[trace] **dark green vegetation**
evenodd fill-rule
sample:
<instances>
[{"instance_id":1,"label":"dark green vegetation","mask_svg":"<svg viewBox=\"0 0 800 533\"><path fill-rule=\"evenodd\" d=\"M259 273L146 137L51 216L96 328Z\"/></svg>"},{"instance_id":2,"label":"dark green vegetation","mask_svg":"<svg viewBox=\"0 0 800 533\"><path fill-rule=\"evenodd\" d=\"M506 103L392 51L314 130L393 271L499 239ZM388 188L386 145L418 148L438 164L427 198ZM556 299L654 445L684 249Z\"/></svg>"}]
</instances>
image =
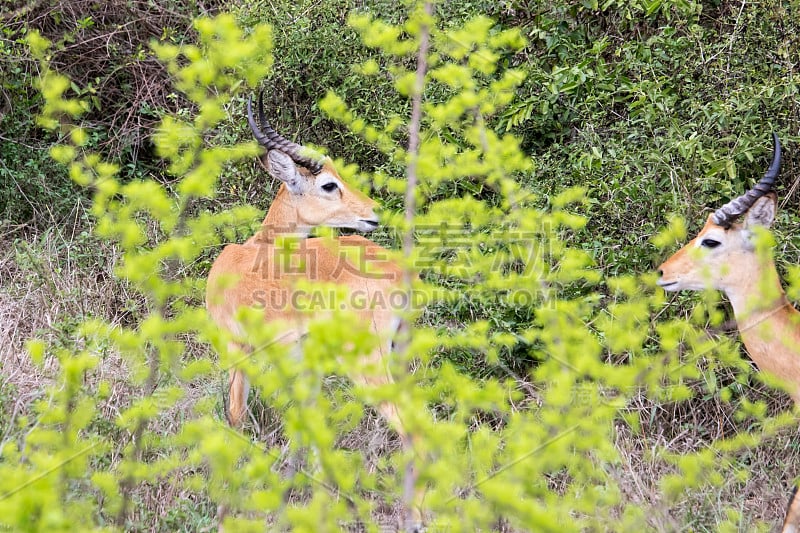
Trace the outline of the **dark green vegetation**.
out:
<instances>
[{"instance_id":1,"label":"dark green vegetation","mask_svg":"<svg viewBox=\"0 0 800 533\"><path fill-rule=\"evenodd\" d=\"M559 297L586 305L570 315L606 341L615 329L641 334L645 340L624 338L603 345L602 360L623 366L659 352L656 326L672 318L690 318L713 338L736 338L723 326L728 308L713 296L681 295L664 303L654 296L652 269L678 242L662 238L658 249L653 239L675 214L685 219L689 234L699 228L710 210L753 183L767 164L770 131L778 131L786 149L778 193L783 206L775 229L778 268L795 282L791 297L800 295L797 131L800 126L800 2L654 2L449 2L436 7L442 28L457 28L481 13L496 21L489 34L516 27L528 42L522 50L503 50L498 71L475 76L486 83L512 67L525 74L514 100L486 124L491 131L514 134L533 166L514 175L535 207L551 210L559 193L574 185L584 188L583 200L565 209L586 218L585 225L556 231L559 241L590 254L603 281L581 279L558 286ZM148 46L150 39L179 44L197 39L189 21L220 6L175 3L159 8L141 3L76 3L38 4L32 12L4 15L0 48L0 239L0 429L1 465L20 461L12 448L23 442L47 397L43 385L55 382L55 362L34 366L22 346L28 336L40 336L55 348L72 346L81 320L99 317L121 327L136 327L150 311L148 298L111 273L120 260L119 247L92 234L91 193L74 184L46 150L61 137L36 126L43 102L36 85L39 66L21 40L33 28L55 42L51 66L74 79L71 97L84 96L92 107L82 118L90 147L120 165L122 183L152 176L169 190L178 182L155 152L151 135L159 117L168 112L191 118L198 110L174 88ZM791 406L786 396L746 373L737 350L721 361L692 345L701 373L686 380L688 397L674 402L654 381L622 393L611 444L620 459L602 465L621 497L597 514L663 530L768 529L780 519L788 488L798 474L798 430L792 425L775 430L746 404L759 401L770 415L785 413ZM324 113L319 104L331 90L358 116L379 127L410 114L410 101L398 94L387 68L395 62L367 47L347 20L353 6L345 2L278 3L258 1L224 5L244 28L267 22L273 29L273 67L264 84L271 121L286 136L317 145L363 171L404 177L404 155L381 150ZM419 321L447 337L483 319L489 332L514 332L519 342L496 341L496 360L467 343L438 347L429 367L453 369L477 382L492 377L516 382L520 413L552 401L536 371L547 341L525 333L559 319L534 306L512 305L469 293L464 298L431 306ZM126 529L194 530L214 524L221 484L206 488L192 465L177 476L193 489L178 493L169 482L147 481L129 491L132 502ZM123 360L110 345L98 349L104 364L90 371L86 386L112 376L88 432L129 442L132 428L112 421L141 397L124 377ZM193 213L216 212L247 203L266 210L276 186L249 158L225 166L214 200L198 199L189 207ZM370 468L389 470L387 454L397 443L378 419L345 413L340 448L363 451ZM193 384L165 415L150 424L153 436L170 434L197 402L218 401L221 382L209 378ZM477 177L465 175L432 184L424 193L431 202L470 195L500 209L503 197ZM576 472L555 466L532 492L545 506L552 494L580 499ZM210 145L249 140L240 93L226 108L230 115L207 138ZM255 440L288 451L274 413L267 409ZM405 9L393 2L365 2L358 9L395 24L405 20ZM481 429L502 429L510 420L487 408L470 420L489 449L494 443ZM403 193L364 177L388 211L402 210ZM184 269L188 275L203 277L220 247L211 244ZM523 511L493 502L498 508L497 530L521 528ZM184 363L216 358L204 342L187 337ZM768 437L723 453L712 444L749 432ZM425 101L441 103L458 91L445 83L430 83ZM335 403L346 404L351 395L343 380L324 383ZM435 133L462 149L469 146L456 123ZM269 467L289 478L295 459L288 453ZM553 522L539 522L540 529L570 527L570 518L554 510ZM443 421L456 416L445 398L430 409ZM95 457L97 471L120 460L121 450ZM300 486L286 491L287 502L315 501ZM465 281L422 273L445 286L464 291ZM398 232L382 229L375 240L397 248ZM255 225L244 223L224 239L241 241ZM378 62L379 74L367 76L359 65L370 58ZM91 517L98 527L115 520L107 509ZM592 443L599 461L611 453L608 442ZM87 479L70 487L74 495L94 491ZM691 456L694 466L664 458L670 454ZM378 516L399 513L390 497ZM592 516L596 510L573 505L575 516ZM393 139L404 147L406 134L398 130ZM150 461L178 459L153 453ZM412 69L414 60L405 56L399 62ZM93 479L94 487L105 487L106 479ZM362 483L378 495L384 488ZM151 227L153 243L162 236ZM196 293L190 305L203 305Z\"/></svg>"}]
</instances>

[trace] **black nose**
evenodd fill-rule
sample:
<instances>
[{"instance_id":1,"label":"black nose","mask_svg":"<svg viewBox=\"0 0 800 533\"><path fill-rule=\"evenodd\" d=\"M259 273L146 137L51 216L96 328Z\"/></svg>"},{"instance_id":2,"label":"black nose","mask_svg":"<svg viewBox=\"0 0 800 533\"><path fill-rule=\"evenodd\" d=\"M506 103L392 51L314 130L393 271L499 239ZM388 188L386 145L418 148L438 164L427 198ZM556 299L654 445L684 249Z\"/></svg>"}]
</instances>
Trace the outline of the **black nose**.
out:
<instances>
[{"instance_id":1,"label":"black nose","mask_svg":"<svg viewBox=\"0 0 800 533\"><path fill-rule=\"evenodd\" d=\"M663 270L659 269L658 268L657 272L660 277L663 277Z\"/></svg>"}]
</instances>

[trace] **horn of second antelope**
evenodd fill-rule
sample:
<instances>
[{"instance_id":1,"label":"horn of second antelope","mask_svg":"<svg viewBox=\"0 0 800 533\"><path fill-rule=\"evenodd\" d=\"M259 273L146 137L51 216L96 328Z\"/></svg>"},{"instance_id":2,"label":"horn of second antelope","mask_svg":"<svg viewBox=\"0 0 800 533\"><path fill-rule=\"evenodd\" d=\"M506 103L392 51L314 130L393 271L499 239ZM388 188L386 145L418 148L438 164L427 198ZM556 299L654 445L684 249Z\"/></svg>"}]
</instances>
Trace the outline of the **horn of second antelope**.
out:
<instances>
[{"instance_id":1,"label":"horn of second antelope","mask_svg":"<svg viewBox=\"0 0 800 533\"><path fill-rule=\"evenodd\" d=\"M712 215L712 219L714 223L727 229L731 226L733 221L752 207L756 200L768 193L772 188L780 170L781 158L781 146L777 134L773 132L773 158L763 178L751 189L744 194L727 203L715 211Z\"/></svg>"}]
</instances>

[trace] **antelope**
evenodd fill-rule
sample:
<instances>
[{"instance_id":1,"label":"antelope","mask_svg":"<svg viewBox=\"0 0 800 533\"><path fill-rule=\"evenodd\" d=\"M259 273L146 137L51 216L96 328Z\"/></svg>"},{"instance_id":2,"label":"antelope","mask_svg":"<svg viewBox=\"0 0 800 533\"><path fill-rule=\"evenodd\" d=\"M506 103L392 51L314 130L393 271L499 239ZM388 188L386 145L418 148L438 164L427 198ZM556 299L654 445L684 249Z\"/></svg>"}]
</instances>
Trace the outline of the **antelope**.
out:
<instances>
[{"instance_id":1,"label":"antelope","mask_svg":"<svg viewBox=\"0 0 800 533\"><path fill-rule=\"evenodd\" d=\"M262 223L262 230L242 244L227 244L214 262L207 278L206 306L213 322L241 337L245 334L236 312L242 307L263 307L264 322L281 324L284 329L279 339L287 348L287 356L308 331L308 316L295 307L298 285L309 281L331 283L360 295L362 304L352 306L362 324L366 324L377 339L377 348L363 361L381 370L371 373L347 372L353 381L363 385L376 386L394 382L387 365L394 337L400 325L399 308L397 296L403 291L403 269L388 259L389 251L364 237L355 235L341 236L335 239L308 238L312 229L319 226L351 229L366 232L374 230L380 222L375 212L376 202L342 180L330 159L283 137L270 126L264 115L263 98L259 95L258 110L259 123L253 118L252 97L247 102L248 123L257 141L265 149L259 161L270 175L282 183ZM229 370L227 417L230 426L239 428L246 418L249 380L242 370L233 368ZM384 402L377 406L378 411L398 434L404 447L408 448L412 443L395 404ZM284 260L278 258L287 249L276 242L285 237L299 239L293 253L305 267L286 270ZM344 249L355 250L367 267L355 265L340 252Z\"/></svg>"},{"instance_id":2,"label":"antelope","mask_svg":"<svg viewBox=\"0 0 800 533\"><path fill-rule=\"evenodd\" d=\"M764 176L751 190L724 205L709 216L704 226L697 236L657 268L660 278L656 283L667 291L716 289L723 291L730 301L742 340L750 356L758 368L787 382L790 393L796 404L800 404L800 314L787 299L772 258L758 254L755 247L756 228L769 228L774 220L777 208L777 196L771 189L779 173L781 157L781 147L777 135L773 134L774 146L773 159ZM742 222L735 221L742 216Z\"/></svg>"},{"instance_id":3,"label":"antelope","mask_svg":"<svg viewBox=\"0 0 800 533\"><path fill-rule=\"evenodd\" d=\"M798 487L795 485L790 497L784 522L781 531L784 533L797 533L800 529L800 495L798 492Z\"/></svg>"},{"instance_id":4,"label":"antelope","mask_svg":"<svg viewBox=\"0 0 800 533\"><path fill-rule=\"evenodd\" d=\"M657 268L660 278L656 283L667 291L716 289L723 291L730 301L742 340L748 353L759 369L784 380L795 403L800 405L800 314L788 300L780 282L779 276L771 257L757 253L755 244L756 228L769 228L773 223L777 208L777 195L771 190L779 173L781 158L781 147L777 135L773 133L774 148L772 161L762 179L749 191L724 205L709 216L703 228L696 237ZM800 519L800 502L796 487L790 499L782 532L796 532ZM735 222L740 217L744 217L742 222Z\"/></svg>"}]
</instances>

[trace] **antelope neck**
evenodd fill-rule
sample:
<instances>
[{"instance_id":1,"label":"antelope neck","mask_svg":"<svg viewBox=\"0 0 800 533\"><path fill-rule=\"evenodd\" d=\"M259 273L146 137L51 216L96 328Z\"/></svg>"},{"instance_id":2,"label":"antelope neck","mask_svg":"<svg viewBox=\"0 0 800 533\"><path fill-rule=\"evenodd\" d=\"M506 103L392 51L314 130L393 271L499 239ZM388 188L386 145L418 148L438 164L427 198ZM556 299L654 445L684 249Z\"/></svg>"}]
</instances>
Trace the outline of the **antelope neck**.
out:
<instances>
[{"instance_id":1,"label":"antelope neck","mask_svg":"<svg viewBox=\"0 0 800 533\"><path fill-rule=\"evenodd\" d=\"M261 235L259 240L269 242L273 242L276 236L287 236L299 238L305 238L310 235L312 227L299 221L299 208L296 196L286 191L285 185L282 185L276 197L273 201L262 223Z\"/></svg>"},{"instance_id":2,"label":"antelope neck","mask_svg":"<svg viewBox=\"0 0 800 533\"><path fill-rule=\"evenodd\" d=\"M725 291L731 303L739 330L743 333L781 312L789 312L791 306L781 285L778 274L773 264L768 264L758 275L750 277L743 283ZM765 289L772 292L772 297L766 298L763 294Z\"/></svg>"}]
</instances>

